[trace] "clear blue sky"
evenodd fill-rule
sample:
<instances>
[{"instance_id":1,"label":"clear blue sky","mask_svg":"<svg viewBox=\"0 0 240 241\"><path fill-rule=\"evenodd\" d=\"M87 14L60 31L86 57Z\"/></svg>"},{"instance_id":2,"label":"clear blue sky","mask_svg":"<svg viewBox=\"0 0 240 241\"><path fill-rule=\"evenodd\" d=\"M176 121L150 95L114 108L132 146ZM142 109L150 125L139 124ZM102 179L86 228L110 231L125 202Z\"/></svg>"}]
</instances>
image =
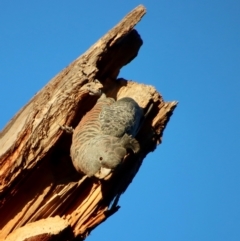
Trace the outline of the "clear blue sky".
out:
<instances>
[{"instance_id":1,"label":"clear blue sky","mask_svg":"<svg viewBox=\"0 0 240 241\"><path fill-rule=\"evenodd\" d=\"M240 120L239 95L240 91L240 1L235 0L194 0L163 0L157 1L151 0L139 2L134 0L124 1L79 1L75 0L67 1L13 1L1 0L0 7L0 104L1 111L0 130L22 106L54 76L89 47L110 29L132 9L141 3L147 7L147 14L136 27L145 42L138 57L121 71L120 76L143 83L153 85L161 92L165 100L178 100L179 104L164 134L163 143L155 152L147 156L141 169L134 181L120 200L121 210L92 232L89 241L103 240L108 241L132 240L169 241L240 241L240 147L239 142L240 130L239 126Z\"/></svg>"}]
</instances>

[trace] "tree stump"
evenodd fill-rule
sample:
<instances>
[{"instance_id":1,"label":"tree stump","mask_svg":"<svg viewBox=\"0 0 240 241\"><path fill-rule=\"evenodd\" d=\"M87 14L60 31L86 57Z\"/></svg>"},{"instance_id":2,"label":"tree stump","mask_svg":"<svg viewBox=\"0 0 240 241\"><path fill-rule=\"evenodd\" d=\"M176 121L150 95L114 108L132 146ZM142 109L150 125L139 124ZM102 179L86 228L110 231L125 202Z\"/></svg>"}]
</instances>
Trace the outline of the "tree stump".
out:
<instances>
[{"instance_id":1,"label":"tree stump","mask_svg":"<svg viewBox=\"0 0 240 241\"><path fill-rule=\"evenodd\" d=\"M121 195L127 188L138 171L145 156L160 144L163 131L178 102L165 102L155 88L123 79L117 79L120 69L136 57L141 46L142 41L137 31L132 28L141 20L146 11L143 6L138 6L119 23L88 50L57 75L23 107L7 125L0 134L0 229L0 240L84 240L94 228L117 211L119 207L117 203ZM117 99L127 96L132 97L141 107L146 108L152 105L151 111L137 137L140 143L141 149L139 154L126 156L124 162L119 170L111 174L103 180L88 177L79 173L74 169L70 156L71 136L63 131L59 126L64 125L76 127L83 117L96 104L97 98L88 94L89 87L97 90L101 88L106 95Z\"/></svg>"}]
</instances>

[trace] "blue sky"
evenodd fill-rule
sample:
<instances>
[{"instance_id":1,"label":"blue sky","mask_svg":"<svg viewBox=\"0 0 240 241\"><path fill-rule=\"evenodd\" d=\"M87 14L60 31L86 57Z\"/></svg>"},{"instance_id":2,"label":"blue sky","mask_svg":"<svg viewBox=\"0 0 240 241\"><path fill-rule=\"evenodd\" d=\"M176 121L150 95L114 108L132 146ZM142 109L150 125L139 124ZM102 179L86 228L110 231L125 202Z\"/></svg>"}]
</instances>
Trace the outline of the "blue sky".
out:
<instances>
[{"instance_id":1,"label":"blue sky","mask_svg":"<svg viewBox=\"0 0 240 241\"><path fill-rule=\"evenodd\" d=\"M18 110L22 107L53 77L77 57L85 51L132 9L141 3L147 8L147 14L137 26L144 43L137 58L122 70L119 76L155 86L162 94L165 100L178 100L179 104L164 133L163 143L155 152L148 155L140 171L120 201L121 210L93 231L88 240L107 240L196 241L208 240L229 241L240 240L240 161L239 129L240 117L239 98L240 80L240 2L232 0L213 0L209 1L171 0L157 1L151 0L139 2L134 0L124 1L55 1L11 1L1 0L0 7L0 104L1 111L0 126L1 130Z\"/></svg>"}]
</instances>

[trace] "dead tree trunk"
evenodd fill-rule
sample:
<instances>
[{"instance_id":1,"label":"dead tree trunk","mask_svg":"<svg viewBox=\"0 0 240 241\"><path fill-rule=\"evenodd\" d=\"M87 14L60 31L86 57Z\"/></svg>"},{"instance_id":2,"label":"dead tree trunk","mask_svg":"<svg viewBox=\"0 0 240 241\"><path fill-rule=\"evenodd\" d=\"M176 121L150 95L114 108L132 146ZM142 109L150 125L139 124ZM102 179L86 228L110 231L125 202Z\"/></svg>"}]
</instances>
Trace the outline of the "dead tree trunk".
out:
<instances>
[{"instance_id":1,"label":"dead tree trunk","mask_svg":"<svg viewBox=\"0 0 240 241\"><path fill-rule=\"evenodd\" d=\"M117 25L88 50L50 81L41 91L37 93L27 105L19 111L0 134L0 240L71 240L77 237L79 241L84 239L94 228L118 210L117 202L120 196L126 189L131 182L140 167L144 157L160 143L163 131L177 103L173 102L164 102L160 94L151 86L147 86L122 79L117 79L120 69L136 57L142 43L140 36L133 28L140 20L145 13L145 7L139 6L131 12ZM71 142L71 135L65 133L58 125L66 125L75 127L81 120L85 113L91 110L96 101L96 97L89 96L87 87L98 89L102 88L107 95L118 99L125 96L129 96L135 99L141 107L147 107L152 102L153 108L137 138L141 145L140 155L134 156L128 155L120 171L111 175L105 180L100 181L77 173L73 167L69 153Z\"/></svg>"}]
</instances>

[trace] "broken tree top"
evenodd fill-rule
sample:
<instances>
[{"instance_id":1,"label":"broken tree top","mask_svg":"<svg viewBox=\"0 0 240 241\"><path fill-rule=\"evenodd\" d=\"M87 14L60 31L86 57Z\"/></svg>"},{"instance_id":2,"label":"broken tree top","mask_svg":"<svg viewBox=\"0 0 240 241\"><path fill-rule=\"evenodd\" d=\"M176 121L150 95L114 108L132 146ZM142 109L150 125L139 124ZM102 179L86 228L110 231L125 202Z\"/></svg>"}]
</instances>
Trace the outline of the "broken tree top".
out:
<instances>
[{"instance_id":1,"label":"broken tree top","mask_svg":"<svg viewBox=\"0 0 240 241\"><path fill-rule=\"evenodd\" d=\"M134 27L140 20L147 10L142 6L138 6L88 50L57 75L23 107L7 125L0 134L0 181L0 218L0 239L13 240L49 240L54 237L64 241L76 237L83 239L98 225L119 209L117 203L121 194L125 191L138 171L145 156L156 148L161 142L162 134L177 103L178 102L165 102L159 93L153 87L122 79L117 79L120 69L136 57L142 44L142 39ZM123 98L130 97L133 102L123 101L129 106L136 106L134 112L128 112L135 117L129 117L131 131L124 127L122 134L114 139L125 136L118 153L120 157L116 166L112 167L110 162L102 162L100 166L109 170L101 179L79 172L74 168L70 154L72 143L72 135L63 130L62 125L74 128L80 125L80 131L85 131L94 113L102 116L106 119L107 110L94 112L99 101L99 95L90 95L89 90L97 92L101 90L112 103L100 108L111 108L109 106ZM103 139L95 140L93 147L87 146L86 159L95 147ZM147 110L150 110L146 118L143 117ZM104 135L110 135L105 128ZM103 147L108 149L108 144ZM73 151L79 151L76 147Z\"/></svg>"}]
</instances>

